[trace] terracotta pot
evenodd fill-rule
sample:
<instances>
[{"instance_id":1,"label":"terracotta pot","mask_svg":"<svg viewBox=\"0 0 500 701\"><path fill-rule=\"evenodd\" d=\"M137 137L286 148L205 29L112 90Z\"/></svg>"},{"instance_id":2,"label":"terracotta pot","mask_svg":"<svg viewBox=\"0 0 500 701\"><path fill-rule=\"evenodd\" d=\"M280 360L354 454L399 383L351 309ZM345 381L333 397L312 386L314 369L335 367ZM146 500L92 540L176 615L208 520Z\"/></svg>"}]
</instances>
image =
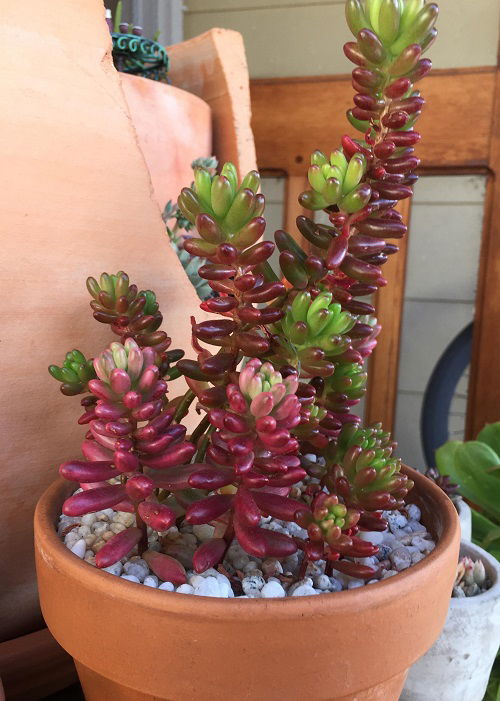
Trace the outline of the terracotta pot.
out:
<instances>
[{"instance_id":1,"label":"terracotta pot","mask_svg":"<svg viewBox=\"0 0 500 701\"><path fill-rule=\"evenodd\" d=\"M462 541L459 555L482 561L492 585L490 589L480 595L468 598L451 598L447 620L439 638L432 647L410 670L400 701L427 701L429 697L429 689L433 689L433 697L442 701L481 701L485 694L490 674L500 643L500 564L492 555L473 543Z\"/></svg>"},{"instance_id":2,"label":"terracotta pot","mask_svg":"<svg viewBox=\"0 0 500 701\"><path fill-rule=\"evenodd\" d=\"M193 179L191 164L194 159L212 155L212 136L211 113L209 105L199 97L174 86L133 75L120 73L120 81L137 137L138 144L143 154L150 175L155 197L162 212L168 200L176 201L178 195L183 187L189 186Z\"/></svg>"},{"instance_id":3,"label":"terracotta pot","mask_svg":"<svg viewBox=\"0 0 500 701\"><path fill-rule=\"evenodd\" d=\"M142 701L151 700L188 701L202 699L209 701L232 698L265 701L273 699L329 701L397 701L410 665L434 643L446 618L459 548L459 520L453 504L438 487L421 475L408 469L415 481L413 500L421 507L425 523L439 540L436 549L424 560L398 576L367 587L320 596L270 600L197 598L141 587L95 569L72 555L56 535L55 526L63 500L72 487L58 480L41 497L35 515L35 549L40 597L44 618L57 641L74 657L87 701Z\"/></svg>"},{"instance_id":4,"label":"terracotta pot","mask_svg":"<svg viewBox=\"0 0 500 701\"><path fill-rule=\"evenodd\" d=\"M2 567L0 606L0 641L21 637L43 627L37 596L33 560L31 520L37 497L49 485L60 462L79 455L83 431L77 423L78 399L64 397L46 370L50 363L60 364L68 349L77 348L92 357L114 339L108 327L93 320L84 281L87 276L124 269L141 289L155 289L165 318L164 327L173 338L173 347L190 348L191 334L190 313L203 320L197 296L169 243L146 165L111 56L111 38L103 16L103 0L89 0L83 3L53 0L47 5L36 0L2 4L0 35L5 55L2 67L8 80L8 95L0 116L2 139L0 150L3 162L9 164L2 180L2 252L0 258L0 284L9 294L8 321L2 331L2 380L0 391L2 466L0 477L0 511L2 515L0 562L16 564ZM210 111L196 98L186 98L196 115L198 110ZM20 353L28 354L31 371L20 371ZM171 389L172 393L183 392L181 379ZM173 182L169 196L175 198L179 182ZM211 130L205 119L205 141L209 142ZM177 132L163 123L164 133ZM69 411L76 419L68 422Z\"/></svg>"}]
</instances>

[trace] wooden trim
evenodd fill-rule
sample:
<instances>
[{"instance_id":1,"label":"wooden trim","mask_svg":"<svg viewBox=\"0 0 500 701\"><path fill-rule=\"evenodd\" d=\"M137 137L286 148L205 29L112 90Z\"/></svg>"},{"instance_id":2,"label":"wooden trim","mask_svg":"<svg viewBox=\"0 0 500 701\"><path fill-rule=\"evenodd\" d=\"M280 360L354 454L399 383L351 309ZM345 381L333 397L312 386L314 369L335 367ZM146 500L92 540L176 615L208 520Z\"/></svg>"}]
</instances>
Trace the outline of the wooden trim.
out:
<instances>
[{"instance_id":1,"label":"wooden trim","mask_svg":"<svg viewBox=\"0 0 500 701\"><path fill-rule=\"evenodd\" d=\"M369 360L368 371L368 381L364 420L366 424L381 422L387 431L394 432L395 414L398 384L401 331L406 275L406 268L408 245L408 238L406 237L397 242L400 248L398 253L390 258L383 268L383 273L388 282L387 286L379 290L375 296L376 316L382 327L377 346ZM405 223L409 225L411 209L411 199L400 201L398 208L403 216Z\"/></svg>"},{"instance_id":2,"label":"wooden trim","mask_svg":"<svg viewBox=\"0 0 500 701\"><path fill-rule=\"evenodd\" d=\"M489 163L492 172L487 190L476 303L471 370L469 383L466 437L472 440L486 423L500 420L500 366L499 362L500 342L500 70L496 77L495 104L492 118Z\"/></svg>"},{"instance_id":3,"label":"wooden trim","mask_svg":"<svg viewBox=\"0 0 500 701\"><path fill-rule=\"evenodd\" d=\"M428 103L418 124L424 138L418 151L422 161L419 173L430 175L490 174L486 204L476 307L475 331L469 397L467 434L471 438L488 421L500 420L500 365L496 362L500 344L500 74L495 66L437 70L426 80L425 95ZM300 209L292 196L304 180L305 166L312 151L319 148L328 153L339 141L343 133L352 131L345 122L344 111L352 105L352 87L349 75L259 79L251 80L253 124L259 167L288 175L286 227L292 235L296 235L294 220ZM383 270L390 284L377 295L377 313L384 329L371 361L366 409L367 421L383 420L387 428L393 428L396 399L401 321L403 306L407 243L403 243L399 254L387 263Z\"/></svg>"},{"instance_id":4,"label":"wooden trim","mask_svg":"<svg viewBox=\"0 0 500 701\"><path fill-rule=\"evenodd\" d=\"M252 122L259 164L263 168L278 168L292 175L302 175L311 152L318 148L328 152L338 143L343 133L352 131L345 119L345 111L352 106L352 88L349 76L321 76L316 78L268 79L251 81L251 91L253 118ZM489 163L489 137L492 117L495 79L495 67L435 71L426 81L425 93L428 103L418 124L423 137L419 150L423 168L484 168Z\"/></svg>"},{"instance_id":5,"label":"wooden trim","mask_svg":"<svg viewBox=\"0 0 500 701\"><path fill-rule=\"evenodd\" d=\"M46 627L38 631L10 640L0 643L0 674L5 690L6 698L10 701L35 701L66 688L77 681L77 676L73 660L69 654L56 642Z\"/></svg>"}]
</instances>

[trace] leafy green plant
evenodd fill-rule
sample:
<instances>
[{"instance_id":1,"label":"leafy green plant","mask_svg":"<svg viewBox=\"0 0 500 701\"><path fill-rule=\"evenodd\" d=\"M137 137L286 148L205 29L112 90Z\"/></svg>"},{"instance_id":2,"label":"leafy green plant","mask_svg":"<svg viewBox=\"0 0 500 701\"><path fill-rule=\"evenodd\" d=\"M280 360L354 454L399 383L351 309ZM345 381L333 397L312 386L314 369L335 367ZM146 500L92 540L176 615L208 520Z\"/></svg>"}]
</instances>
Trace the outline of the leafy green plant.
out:
<instances>
[{"instance_id":1,"label":"leafy green plant","mask_svg":"<svg viewBox=\"0 0 500 701\"><path fill-rule=\"evenodd\" d=\"M475 506L472 510L473 542L484 548L500 560L500 421L483 427L475 441L450 441L436 451L436 464L440 473L458 483L461 494Z\"/></svg>"}]
</instances>

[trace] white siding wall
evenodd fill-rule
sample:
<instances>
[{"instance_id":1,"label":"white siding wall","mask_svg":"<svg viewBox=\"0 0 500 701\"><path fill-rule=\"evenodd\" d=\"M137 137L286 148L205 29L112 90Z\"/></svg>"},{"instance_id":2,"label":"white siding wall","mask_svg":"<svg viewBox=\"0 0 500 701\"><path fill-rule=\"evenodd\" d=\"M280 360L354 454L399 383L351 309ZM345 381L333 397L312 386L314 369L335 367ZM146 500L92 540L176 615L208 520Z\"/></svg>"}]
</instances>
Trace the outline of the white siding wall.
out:
<instances>
[{"instance_id":1,"label":"white siding wall","mask_svg":"<svg viewBox=\"0 0 500 701\"><path fill-rule=\"evenodd\" d=\"M342 51L342 44L351 38L344 19L344 0L186 0L185 35L187 39L214 27L230 28L241 32L245 41L251 77L275 77L345 73L350 71L350 66ZM500 0L439 0L441 15L439 22L440 38L431 51L435 67L480 66L496 64Z\"/></svg>"},{"instance_id":2,"label":"white siding wall","mask_svg":"<svg viewBox=\"0 0 500 701\"><path fill-rule=\"evenodd\" d=\"M416 185L410 225L410 232L397 399L395 437L399 444L399 452L410 465L419 468L425 467L420 440L419 423L423 393L435 364L449 343L473 318L486 178L481 176L450 176L446 177L423 177ZM466 408L466 382L462 381L453 401L450 428L458 439L462 438Z\"/></svg>"}]
</instances>

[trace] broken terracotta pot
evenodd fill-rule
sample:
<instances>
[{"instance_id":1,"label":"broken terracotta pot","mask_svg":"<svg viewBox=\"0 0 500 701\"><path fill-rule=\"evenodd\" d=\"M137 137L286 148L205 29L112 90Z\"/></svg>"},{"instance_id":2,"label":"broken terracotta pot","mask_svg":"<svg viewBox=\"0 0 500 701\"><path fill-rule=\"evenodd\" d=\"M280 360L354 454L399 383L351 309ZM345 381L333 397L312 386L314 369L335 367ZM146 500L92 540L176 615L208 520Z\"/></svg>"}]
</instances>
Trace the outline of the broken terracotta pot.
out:
<instances>
[{"instance_id":1,"label":"broken terracotta pot","mask_svg":"<svg viewBox=\"0 0 500 701\"><path fill-rule=\"evenodd\" d=\"M184 701L244 698L253 701L270 701L278 698L290 701L397 701L409 667L433 644L445 622L458 554L460 531L455 507L440 488L419 473L405 467L416 485L410 496L420 506L424 523L439 542L429 557L399 575L367 587L319 596L282 599L224 599L197 597L156 590L128 582L101 571L76 558L57 537L55 525L71 485L58 480L42 496L35 514L36 559L41 605L47 625L58 642L74 657L87 701L101 701L107 697L117 701Z\"/></svg>"}]
</instances>

